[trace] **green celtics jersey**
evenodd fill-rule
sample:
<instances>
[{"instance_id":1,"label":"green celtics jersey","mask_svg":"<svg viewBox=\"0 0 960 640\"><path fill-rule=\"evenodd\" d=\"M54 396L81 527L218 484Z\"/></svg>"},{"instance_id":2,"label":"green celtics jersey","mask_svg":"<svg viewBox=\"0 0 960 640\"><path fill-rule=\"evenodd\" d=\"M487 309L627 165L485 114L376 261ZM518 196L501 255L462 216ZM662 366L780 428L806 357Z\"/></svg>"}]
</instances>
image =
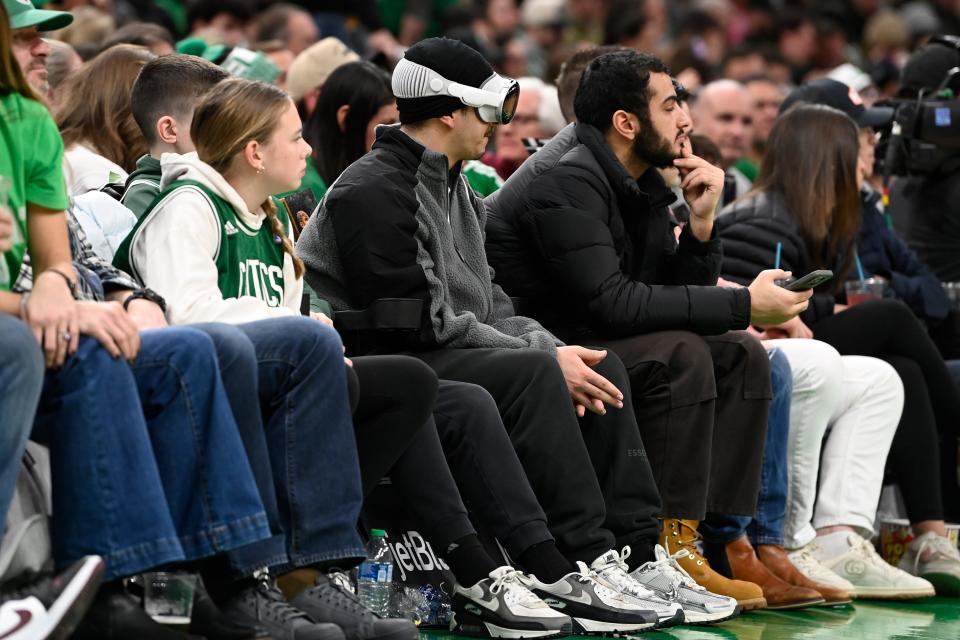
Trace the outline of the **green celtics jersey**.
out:
<instances>
[{"instance_id":1,"label":"green celtics jersey","mask_svg":"<svg viewBox=\"0 0 960 640\"><path fill-rule=\"evenodd\" d=\"M172 183L158 195L153 204L138 221L115 255L114 265L142 280L135 264L131 264L131 247L137 240L143 226L149 223L160 206L170 199L173 193L185 189L194 189L202 194L216 213L219 225L219 239L216 253L213 257L218 271L218 287L224 299L244 297L254 297L261 300L271 307L280 307L284 305L284 277L283 268L285 255L279 238L275 236L268 222L264 222L259 230L252 229L238 217L232 205L201 183L189 180L179 180ZM282 206L277 213L286 228L289 224Z\"/></svg>"},{"instance_id":2,"label":"green celtics jersey","mask_svg":"<svg viewBox=\"0 0 960 640\"><path fill-rule=\"evenodd\" d=\"M16 93L0 94L0 204L8 207L15 218L11 250L0 256L0 290L9 290L18 275L27 247L27 203L55 211L65 210L69 205L63 173L63 144L55 123L44 105Z\"/></svg>"}]
</instances>

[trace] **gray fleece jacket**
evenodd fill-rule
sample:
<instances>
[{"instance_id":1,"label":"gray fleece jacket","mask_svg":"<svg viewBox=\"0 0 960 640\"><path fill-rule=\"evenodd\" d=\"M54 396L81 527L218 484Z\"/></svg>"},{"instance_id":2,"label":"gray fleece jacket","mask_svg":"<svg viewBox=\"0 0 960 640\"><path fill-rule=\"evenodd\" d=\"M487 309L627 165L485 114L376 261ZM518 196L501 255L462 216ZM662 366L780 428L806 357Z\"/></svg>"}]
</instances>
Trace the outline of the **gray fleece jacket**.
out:
<instances>
[{"instance_id":1,"label":"gray fleece jacket","mask_svg":"<svg viewBox=\"0 0 960 640\"><path fill-rule=\"evenodd\" d=\"M300 237L296 251L307 266L306 281L319 296L329 300L334 310L363 309L379 298L418 298L425 302L421 326L412 348L532 348L554 352L562 343L534 320L515 315L512 303L493 278L484 249L484 213L482 201L472 191L458 166L449 171L447 156L429 150L394 126L379 128L373 150L345 170L328 191Z\"/></svg>"}]
</instances>

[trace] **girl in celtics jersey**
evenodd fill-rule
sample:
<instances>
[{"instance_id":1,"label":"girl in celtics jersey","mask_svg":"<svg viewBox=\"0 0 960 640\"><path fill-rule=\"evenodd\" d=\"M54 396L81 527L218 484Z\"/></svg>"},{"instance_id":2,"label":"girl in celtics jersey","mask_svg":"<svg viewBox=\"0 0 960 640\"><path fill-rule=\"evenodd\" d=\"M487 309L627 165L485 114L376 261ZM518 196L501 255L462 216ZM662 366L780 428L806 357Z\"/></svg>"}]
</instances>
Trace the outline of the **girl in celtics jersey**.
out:
<instances>
[{"instance_id":1,"label":"girl in celtics jersey","mask_svg":"<svg viewBox=\"0 0 960 640\"><path fill-rule=\"evenodd\" d=\"M115 263L149 285L168 300L168 318L172 324L217 321L239 323L299 313L303 284L303 265L293 253L289 222L269 196L298 188L312 148L302 139L300 118L290 99L274 86L237 79L223 81L196 109L190 130L197 152L182 155L164 154L161 159L162 173L161 192L117 252ZM256 108L239 108L242 104Z\"/></svg>"}]
</instances>

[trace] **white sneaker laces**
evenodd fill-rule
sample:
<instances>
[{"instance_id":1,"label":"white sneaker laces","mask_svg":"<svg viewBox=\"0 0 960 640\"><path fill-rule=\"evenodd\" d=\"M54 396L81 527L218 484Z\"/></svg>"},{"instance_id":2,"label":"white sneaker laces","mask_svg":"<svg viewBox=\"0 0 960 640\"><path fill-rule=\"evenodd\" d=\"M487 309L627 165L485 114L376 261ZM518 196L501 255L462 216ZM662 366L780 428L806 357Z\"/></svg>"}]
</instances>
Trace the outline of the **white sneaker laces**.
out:
<instances>
[{"instance_id":1,"label":"white sneaker laces","mask_svg":"<svg viewBox=\"0 0 960 640\"><path fill-rule=\"evenodd\" d=\"M677 560L688 555L687 550L680 550L671 555L667 555L659 560L650 561L644 564L639 568L640 572L645 572L659 569L662 574L672 581L674 596L681 585L693 590L702 591L707 591L706 588L698 584L679 564Z\"/></svg>"},{"instance_id":2,"label":"white sneaker laces","mask_svg":"<svg viewBox=\"0 0 960 640\"><path fill-rule=\"evenodd\" d=\"M493 583L490 588L490 592L495 595L505 590L505 597L508 601L512 601L527 607L534 607L539 604L543 604L542 600L529 590L521 581L522 574L517 570L512 568L498 577Z\"/></svg>"},{"instance_id":3,"label":"white sneaker laces","mask_svg":"<svg viewBox=\"0 0 960 640\"><path fill-rule=\"evenodd\" d=\"M655 593L629 575L629 568L626 561L631 556L631 550L629 546L625 546L618 554L615 549L609 553L609 561L596 572L603 577L608 579L621 590L631 595L643 597L655 596Z\"/></svg>"},{"instance_id":4,"label":"white sneaker laces","mask_svg":"<svg viewBox=\"0 0 960 640\"><path fill-rule=\"evenodd\" d=\"M857 551L864 556L868 563L878 569L885 577L892 578L898 575L898 570L884 560L877 552L873 544L867 539L861 538L857 544L852 546L853 550Z\"/></svg>"},{"instance_id":5,"label":"white sneaker laces","mask_svg":"<svg viewBox=\"0 0 960 640\"><path fill-rule=\"evenodd\" d=\"M929 548L932 552L931 561L938 556L942 559L949 560L960 561L960 551L951 542L948 538L937 535L935 536L927 536L915 553L914 561L913 574L918 576L919 565L921 561L922 554Z\"/></svg>"}]
</instances>

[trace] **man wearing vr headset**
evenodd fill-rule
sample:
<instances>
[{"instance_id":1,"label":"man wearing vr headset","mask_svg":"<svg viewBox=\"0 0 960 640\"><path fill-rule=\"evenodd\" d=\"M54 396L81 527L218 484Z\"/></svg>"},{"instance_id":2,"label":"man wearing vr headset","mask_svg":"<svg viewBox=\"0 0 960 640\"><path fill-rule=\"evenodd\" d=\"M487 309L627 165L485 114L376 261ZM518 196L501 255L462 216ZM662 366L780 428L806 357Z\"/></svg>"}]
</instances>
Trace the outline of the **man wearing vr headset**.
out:
<instances>
[{"instance_id":1,"label":"man wearing vr headset","mask_svg":"<svg viewBox=\"0 0 960 640\"><path fill-rule=\"evenodd\" d=\"M306 281L337 310L367 308L375 299L393 297L418 298L424 300L421 328L397 349L414 351L443 378L479 384L492 394L561 552L580 567L562 576L525 576L527 587L575 619L574 632L607 632L640 629L641 611L655 611L661 622L684 615L688 622L713 622L736 615L736 601L708 594L683 575L671 559L655 554L660 500L634 417L626 370L614 354L564 344L533 320L517 315L509 298L494 283L484 250L483 205L460 173L462 162L480 157L497 125L511 121L519 90L514 81L497 75L481 55L457 41L435 38L413 45L395 70L392 82L402 124L378 129L373 150L351 166L334 183L298 242L297 251L307 266ZM638 581L640 574L703 596L702 610L680 614L677 605L662 600Z\"/></svg>"}]
</instances>

